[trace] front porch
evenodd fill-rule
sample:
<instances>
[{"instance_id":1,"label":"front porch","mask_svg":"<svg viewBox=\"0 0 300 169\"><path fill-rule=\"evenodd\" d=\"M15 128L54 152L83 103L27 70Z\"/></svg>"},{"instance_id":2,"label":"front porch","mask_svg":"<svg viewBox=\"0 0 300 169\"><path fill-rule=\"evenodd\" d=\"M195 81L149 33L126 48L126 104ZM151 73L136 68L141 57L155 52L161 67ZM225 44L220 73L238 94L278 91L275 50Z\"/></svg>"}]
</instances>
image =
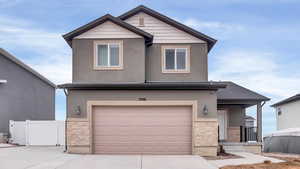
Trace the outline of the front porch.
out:
<instances>
[{"instance_id":1,"label":"front porch","mask_svg":"<svg viewBox=\"0 0 300 169\"><path fill-rule=\"evenodd\" d=\"M230 82L228 82L226 89L220 89L217 94L218 98L218 133L219 145L226 151L242 151L256 153L261 152L262 140L262 109L265 103L269 98L263 96ZM256 108L256 118L250 118L254 122L249 121L249 115L246 121L246 109L253 106L257 107Z\"/></svg>"}]
</instances>

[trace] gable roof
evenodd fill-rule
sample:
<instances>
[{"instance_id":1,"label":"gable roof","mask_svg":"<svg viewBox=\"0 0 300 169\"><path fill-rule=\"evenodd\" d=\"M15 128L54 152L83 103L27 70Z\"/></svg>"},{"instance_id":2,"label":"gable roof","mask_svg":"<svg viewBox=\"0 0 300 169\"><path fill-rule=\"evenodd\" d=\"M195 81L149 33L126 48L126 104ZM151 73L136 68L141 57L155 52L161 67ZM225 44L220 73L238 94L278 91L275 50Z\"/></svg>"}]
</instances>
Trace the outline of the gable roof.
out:
<instances>
[{"instance_id":1,"label":"gable roof","mask_svg":"<svg viewBox=\"0 0 300 169\"><path fill-rule=\"evenodd\" d=\"M63 37L72 48L72 39L77 36L107 21L110 21L116 24L133 32L144 37L145 39L146 44L148 44L152 42L153 36L149 33L144 31L125 22L120 19L109 14L107 14L93 21L74 30L64 35L63 36Z\"/></svg>"},{"instance_id":2,"label":"gable roof","mask_svg":"<svg viewBox=\"0 0 300 169\"><path fill-rule=\"evenodd\" d=\"M222 82L220 83L224 83L228 86L227 87L223 89L219 89L217 92L217 96L218 100L224 100L245 101L267 101L271 100L269 98L259 94L255 92L243 87L232 82L228 82L228 81L226 82Z\"/></svg>"},{"instance_id":3,"label":"gable roof","mask_svg":"<svg viewBox=\"0 0 300 169\"><path fill-rule=\"evenodd\" d=\"M300 100L300 94L297 94L293 96L283 100L272 105L271 106L271 107L275 107L289 103Z\"/></svg>"},{"instance_id":4,"label":"gable roof","mask_svg":"<svg viewBox=\"0 0 300 169\"><path fill-rule=\"evenodd\" d=\"M49 85L54 88L56 88L56 85L46 78L40 74L36 71L31 68L21 61L6 51L4 49L0 48L0 55L3 56L13 62L21 67L31 73L35 76L43 81Z\"/></svg>"},{"instance_id":5,"label":"gable roof","mask_svg":"<svg viewBox=\"0 0 300 169\"><path fill-rule=\"evenodd\" d=\"M208 36L189 27L170 18L149 8L142 5L139 6L119 16L120 19L124 20L140 12L143 12L164 22L176 28L194 36L198 38L207 42L208 46L208 51L212 50L211 49L217 41L217 40L214 39Z\"/></svg>"}]
</instances>

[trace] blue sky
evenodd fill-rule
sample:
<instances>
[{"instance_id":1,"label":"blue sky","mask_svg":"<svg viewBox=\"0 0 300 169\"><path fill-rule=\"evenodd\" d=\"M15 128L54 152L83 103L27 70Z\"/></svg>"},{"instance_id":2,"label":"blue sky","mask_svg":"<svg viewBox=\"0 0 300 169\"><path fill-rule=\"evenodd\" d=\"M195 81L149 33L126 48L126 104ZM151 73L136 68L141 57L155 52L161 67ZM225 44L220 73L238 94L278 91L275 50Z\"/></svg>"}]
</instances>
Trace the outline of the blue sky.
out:
<instances>
[{"instance_id":1,"label":"blue sky","mask_svg":"<svg viewBox=\"0 0 300 169\"><path fill-rule=\"evenodd\" d=\"M273 131L276 125L274 110L269 105L277 101L300 92L300 61L299 56L300 42L299 38L300 30L300 0L210 0L205 1L191 0L180 1L170 0L112 0L108 1L96 0L54 0L50 1L32 0L0 0L0 46L16 56L54 82L59 84L71 81L71 49L60 36L107 13L117 16L141 4L145 5L204 33L218 40L216 45L209 54L209 80L230 80L273 99L264 106L263 125L264 134ZM63 119L65 115L65 98L62 91L57 91L56 104L56 119ZM254 115L254 108L249 108L246 113Z\"/></svg>"}]
</instances>

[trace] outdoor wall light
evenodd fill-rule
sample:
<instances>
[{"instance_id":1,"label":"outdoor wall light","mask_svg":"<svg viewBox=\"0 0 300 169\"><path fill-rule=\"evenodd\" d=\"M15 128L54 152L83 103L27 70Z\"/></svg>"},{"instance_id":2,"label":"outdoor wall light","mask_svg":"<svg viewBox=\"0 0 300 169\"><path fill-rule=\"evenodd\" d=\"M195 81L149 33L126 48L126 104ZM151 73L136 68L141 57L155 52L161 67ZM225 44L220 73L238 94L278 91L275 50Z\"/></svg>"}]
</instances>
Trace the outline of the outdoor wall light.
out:
<instances>
[{"instance_id":1,"label":"outdoor wall light","mask_svg":"<svg viewBox=\"0 0 300 169\"><path fill-rule=\"evenodd\" d=\"M0 84L4 84L7 83L7 80L4 80L0 79Z\"/></svg>"},{"instance_id":2,"label":"outdoor wall light","mask_svg":"<svg viewBox=\"0 0 300 169\"><path fill-rule=\"evenodd\" d=\"M81 113L80 105L79 107L78 105L75 109L75 113L76 115L80 115Z\"/></svg>"},{"instance_id":3,"label":"outdoor wall light","mask_svg":"<svg viewBox=\"0 0 300 169\"><path fill-rule=\"evenodd\" d=\"M203 113L204 115L208 115L208 110L207 105L204 105L203 109Z\"/></svg>"}]
</instances>

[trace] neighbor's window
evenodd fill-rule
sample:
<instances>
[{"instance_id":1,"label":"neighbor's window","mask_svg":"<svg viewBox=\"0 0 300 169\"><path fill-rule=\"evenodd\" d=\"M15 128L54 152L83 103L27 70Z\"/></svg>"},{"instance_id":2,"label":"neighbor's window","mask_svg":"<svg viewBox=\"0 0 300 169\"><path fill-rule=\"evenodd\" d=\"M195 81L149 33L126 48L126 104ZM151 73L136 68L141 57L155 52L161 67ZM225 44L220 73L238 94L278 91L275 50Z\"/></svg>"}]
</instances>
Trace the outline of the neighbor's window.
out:
<instances>
[{"instance_id":1,"label":"neighbor's window","mask_svg":"<svg viewBox=\"0 0 300 169\"><path fill-rule=\"evenodd\" d=\"M122 41L98 41L96 42L95 43L95 59L94 68L97 69L103 70L116 69L122 69L123 67L123 48Z\"/></svg>"},{"instance_id":2,"label":"neighbor's window","mask_svg":"<svg viewBox=\"0 0 300 169\"><path fill-rule=\"evenodd\" d=\"M190 69L189 65L189 47L163 47L163 63L162 67L163 69L163 73L170 73L174 72L183 73L188 73Z\"/></svg>"}]
</instances>

